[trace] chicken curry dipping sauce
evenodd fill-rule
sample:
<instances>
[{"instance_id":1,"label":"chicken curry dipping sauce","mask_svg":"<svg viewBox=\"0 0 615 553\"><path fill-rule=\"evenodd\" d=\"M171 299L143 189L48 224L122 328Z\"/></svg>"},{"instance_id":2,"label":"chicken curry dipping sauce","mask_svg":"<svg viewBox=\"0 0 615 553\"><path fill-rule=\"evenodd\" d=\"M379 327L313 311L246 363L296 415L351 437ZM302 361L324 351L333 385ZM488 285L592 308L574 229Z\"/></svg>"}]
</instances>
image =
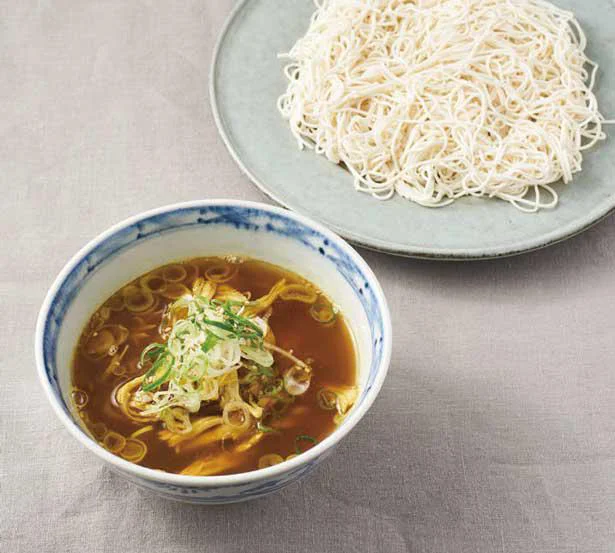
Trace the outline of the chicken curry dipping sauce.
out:
<instances>
[{"instance_id":1,"label":"chicken curry dipping sauce","mask_svg":"<svg viewBox=\"0 0 615 553\"><path fill-rule=\"evenodd\" d=\"M160 267L123 286L97 309L84 328L74 355L72 378L72 402L89 434L107 450L135 464L172 473L200 476L241 473L267 467L301 454L332 433L358 398L356 354L350 330L335 303L311 283L293 273L263 261L229 256L193 259Z\"/></svg>"}]
</instances>

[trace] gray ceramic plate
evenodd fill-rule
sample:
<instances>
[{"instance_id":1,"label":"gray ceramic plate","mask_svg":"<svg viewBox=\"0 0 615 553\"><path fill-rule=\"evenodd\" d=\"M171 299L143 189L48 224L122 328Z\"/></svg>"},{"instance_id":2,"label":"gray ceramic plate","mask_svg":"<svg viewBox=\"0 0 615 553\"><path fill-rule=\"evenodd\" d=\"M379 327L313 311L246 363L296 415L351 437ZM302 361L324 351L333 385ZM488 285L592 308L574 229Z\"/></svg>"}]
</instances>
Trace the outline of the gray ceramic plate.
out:
<instances>
[{"instance_id":1,"label":"gray ceramic plate","mask_svg":"<svg viewBox=\"0 0 615 553\"><path fill-rule=\"evenodd\" d=\"M555 210L526 215L503 201L465 199L443 209L425 208L398 198L383 203L354 190L351 177L345 170L310 151L298 151L294 137L276 109L277 98L286 88L282 61L277 59L277 53L287 51L305 31L314 6L311 0L244 0L236 6L221 35L214 57L211 79L211 95L215 117L223 139L238 164L257 186L278 203L320 221L354 243L369 248L405 256L461 259L505 256L543 247L575 235L601 219L615 208L615 138L608 139L586 156L584 169L571 184L559 186L560 203ZM558 5L575 11L589 38L589 56L601 64L597 95L604 115L615 119L615 4L610 0L556 0Z\"/></svg>"}]
</instances>

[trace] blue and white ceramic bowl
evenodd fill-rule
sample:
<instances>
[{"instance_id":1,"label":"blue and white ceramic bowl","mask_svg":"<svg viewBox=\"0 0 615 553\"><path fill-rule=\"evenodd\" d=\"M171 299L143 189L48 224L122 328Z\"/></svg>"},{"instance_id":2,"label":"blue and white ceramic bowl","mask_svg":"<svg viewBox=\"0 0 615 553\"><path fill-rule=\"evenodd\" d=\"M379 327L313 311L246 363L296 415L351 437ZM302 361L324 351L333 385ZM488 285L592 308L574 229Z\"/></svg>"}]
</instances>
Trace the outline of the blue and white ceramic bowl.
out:
<instances>
[{"instance_id":1,"label":"blue and white ceramic bowl","mask_svg":"<svg viewBox=\"0 0 615 553\"><path fill-rule=\"evenodd\" d=\"M41 309L37 326L35 344L39 376L55 412L73 435L118 473L140 486L176 500L209 504L241 501L262 496L280 489L310 472L360 420L371 406L384 380L390 360L392 334L390 317L385 298L376 277L355 250L335 234L307 218L279 208L257 203L226 200L211 200L173 205L135 216L109 229L87 245L71 259L54 282ZM294 271L313 282L335 299L348 321L356 342L360 389L359 399L345 420L332 434L305 453L293 459L265 469L233 475L194 477L167 473L132 464L106 451L75 422L76 416L69 400L72 356L81 330L96 307L128 281L163 264L192 257L229 254L259 258Z\"/></svg>"}]
</instances>

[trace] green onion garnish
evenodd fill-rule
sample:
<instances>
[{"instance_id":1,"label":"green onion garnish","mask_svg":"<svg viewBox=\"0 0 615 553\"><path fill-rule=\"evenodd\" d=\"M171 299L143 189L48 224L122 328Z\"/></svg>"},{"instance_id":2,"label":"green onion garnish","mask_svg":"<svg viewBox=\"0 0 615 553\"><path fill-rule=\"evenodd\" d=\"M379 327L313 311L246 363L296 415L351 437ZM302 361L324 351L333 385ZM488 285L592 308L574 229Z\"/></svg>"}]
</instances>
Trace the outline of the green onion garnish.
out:
<instances>
[{"instance_id":1,"label":"green onion garnish","mask_svg":"<svg viewBox=\"0 0 615 553\"><path fill-rule=\"evenodd\" d=\"M201 349L205 354L209 351L218 343L219 339L218 337L212 334L208 334L206 338L204 343L201 345Z\"/></svg>"},{"instance_id":2,"label":"green onion garnish","mask_svg":"<svg viewBox=\"0 0 615 553\"><path fill-rule=\"evenodd\" d=\"M145 392L150 391L158 387L169 379L172 370L174 359L170 353L162 353L154 363L152 367L148 370L143 379L142 388Z\"/></svg>"},{"instance_id":3,"label":"green onion garnish","mask_svg":"<svg viewBox=\"0 0 615 553\"><path fill-rule=\"evenodd\" d=\"M252 329L258 336L263 336L263 333L260 327L248 319L236 314L232 311L228 305L224 305L223 308L225 314L236 323L243 326Z\"/></svg>"},{"instance_id":4,"label":"green onion garnish","mask_svg":"<svg viewBox=\"0 0 615 553\"><path fill-rule=\"evenodd\" d=\"M225 330L229 332L234 333L234 327L229 324L209 319L203 319L203 324L217 327L218 328Z\"/></svg>"},{"instance_id":5,"label":"green onion garnish","mask_svg":"<svg viewBox=\"0 0 615 553\"><path fill-rule=\"evenodd\" d=\"M298 455L304 452L306 450L302 450L300 446L301 441L302 442L308 442L312 444L313 445L317 443L317 440L313 437L308 435L302 434L304 435L298 435L295 439L295 451Z\"/></svg>"},{"instance_id":6,"label":"green onion garnish","mask_svg":"<svg viewBox=\"0 0 615 553\"><path fill-rule=\"evenodd\" d=\"M274 376L272 371L267 367L261 366L259 364L258 369L258 373L267 377L272 377Z\"/></svg>"},{"instance_id":7,"label":"green onion garnish","mask_svg":"<svg viewBox=\"0 0 615 553\"><path fill-rule=\"evenodd\" d=\"M166 350L166 346L162 344L158 343L152 343L145 348L141 354L140 359L140 363L143 364L146 357L151 359L160 355L164 351Z\"/></svg>"},{"instance_id":8,"label":"green onion garnish","mask_svg":"<svg viewBox=\"0 0 615 553\"><path fill-rule=\"evenodd\" d=\"M264 425L262 422L258 421L257 424L257 430L262 433L279 433L279 431L271 427Z\"/></svg>"},{"instance_id":9,"label":"green onion garnish","mask_svg":"<svg viewBox=\"0 0 615 553\"><path fill-rule=\"evenodd\" d=\"M228 373L236 371L238 358L242 359L241 363L252 360L255 368L249 370L266 386L272 382L278 383L277 371L267 368L274 364L273 354L265 348L263 339L264 331L254 320L237 313L245 302L211 300L203 296L186 296L179 298L168 307L169 318L165 344L149 344L141 354L141 366L146 371L141 383L141 390L145 392L159 391L164 392L145 398L147 414L162 413L171 405L183 407L191 412L197 412L202 401L208 401L217 383L213 381ZM263 425L263 432L272 431ZM275 391L282 389L281 384Z\"/></svg>"},{"instance_id":10,"label":"green onion garnish","mask_svg":"<svg viewBox=\"0 0 615 553\"><path fill-rule=\"evenodd\" d=\"M282 379L278 379L276 384L265 390L267 396L274 397L278 396L281 391L282 391L284 386L283 381Z\"/></svg>"}]
</instances>

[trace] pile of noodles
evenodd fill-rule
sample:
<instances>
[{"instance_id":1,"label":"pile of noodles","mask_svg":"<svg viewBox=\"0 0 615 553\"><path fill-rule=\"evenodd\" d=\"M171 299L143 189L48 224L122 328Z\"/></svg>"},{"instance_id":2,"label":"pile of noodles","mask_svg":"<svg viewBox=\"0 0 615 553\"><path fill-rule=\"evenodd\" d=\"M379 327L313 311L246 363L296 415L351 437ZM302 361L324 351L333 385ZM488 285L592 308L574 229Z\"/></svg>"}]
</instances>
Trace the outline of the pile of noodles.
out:
<instances>
[{"instance_id":1,"label":"pile of noodles","mask_svg":"<svg viewBox=\"0 0 615 553\"><path fill-rule=\"evenodd\" d=\"M307 32L285 56L292 62L284 69L290 84L277 104L301 147L309 147L336 163L343 163L352 174L356 188L383 200L398 195L428 207L444 206L463 196L500 198L527 212L556 206L559 197L551 184L561 179L567 183L582 167L583 152L605 138L602 119L593 90L598 66L585 56L586 38L573 14L542 0L314 0L317 7Z\"/></svg>"}]
</instances>

